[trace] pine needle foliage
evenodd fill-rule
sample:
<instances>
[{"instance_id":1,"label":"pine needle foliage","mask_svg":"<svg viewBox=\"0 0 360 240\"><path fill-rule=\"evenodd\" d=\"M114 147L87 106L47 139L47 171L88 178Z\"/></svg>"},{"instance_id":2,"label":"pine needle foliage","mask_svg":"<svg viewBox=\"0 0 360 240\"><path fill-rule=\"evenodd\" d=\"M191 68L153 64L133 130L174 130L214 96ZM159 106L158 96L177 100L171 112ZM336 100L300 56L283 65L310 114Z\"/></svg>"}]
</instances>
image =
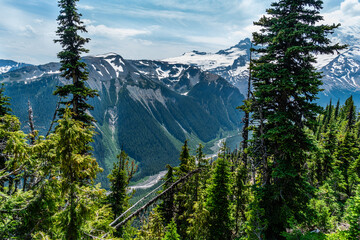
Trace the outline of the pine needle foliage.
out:
<instances>
[{"instance_id":1,"label":"pine needle foliage","mask_svg":"<svg viewBox=\"0 0 360 240\"><path fill-rule=\"evenodd\" d=\"M209 240L226 240L231 239L232 232L231 234L232 223L230 211L230 200L229 198L231 194L230 185L230 171L229 164L224 158L219 158L216 162L216 166L214 170L210 184L208 188L208 194L207 198L206 207L209 212L209 220L208 224L209 232Z\"/></svg>"},{"instance_id":2,"label":"pine needle foliage","mask_svg":"<svg viewBox=\"0 0 360 240\"><path fill-rule=\"evenodd\" d=\"M77 12L76 3L80 0L59 0L58 5L60 8L60 14L57 19L59 25L56 33L59 38L53 41L56 43L60 43L63 49L63 50L58 53L58 57L60 60L61 66L60 71L62 72L61 76L67 79L71 79L73 83L63 86L58 86L54 93L55 95L59 95L60 97L65 98L72 96L71 100L61 102L69 107L74 113L73 117L77 120L79 120L89 125L94 119L85 112L94 108L91 105L85 102L90 98L97 96L97 91L90 88L85 85L85 81L88 80L88 73L86 69L86 64L81 59L81 54L90 51L83 46L91 40L80 36L79 33L86 33L87 31L83 23L80 19L82 15ZM61 117L64 114L65 108L61 108L59 111Z\"/></svg>"},{"instance_id":3,"label":"pine needle foliage","mask_svg":"<svg viewBox=\"0 0 360 240\"><path fill-rule=\"evenodd\" d=\"M304 164L307 158L306 154L312 151L314 145L305 134L304 127L312 128L316 122L316 116L321 112L321 108L315 103L321 84L321 75L313 65L316 61L315 54L329 54L346 47L338 44L332 45L328 36L340 25L318 25L323 18L319 13L322 8L323 1L303 0L296 1L290 0L281 0L271 4L271 8L267 10L268 16L264 16L254 24L263 28L258 32L253 33L253 40L257 48L252 50L261 57L253 61L252 71L254 90L254 97L252 106L253 118L255 122L262 123L255 126L256 136L262 145L257 147L263 149L264 163L264 177L257 190L263 192L263 199L259 202L265 213L265 217L268 221L268 227L266 231L266 239L282 239L280 233L286 230L288 226L288 221L292 218L300 222L305 221L309 196L311 189L304 177Z\"/></svg>"}]
</instances>

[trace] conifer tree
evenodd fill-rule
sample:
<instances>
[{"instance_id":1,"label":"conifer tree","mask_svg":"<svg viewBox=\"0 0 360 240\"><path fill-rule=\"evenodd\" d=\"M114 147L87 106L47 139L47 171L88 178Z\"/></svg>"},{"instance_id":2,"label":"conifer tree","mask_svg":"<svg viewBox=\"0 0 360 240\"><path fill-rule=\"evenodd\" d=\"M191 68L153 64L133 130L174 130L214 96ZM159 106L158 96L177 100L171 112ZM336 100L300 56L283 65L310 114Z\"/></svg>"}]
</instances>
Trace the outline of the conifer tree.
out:
<instances>
[{"instance_id":1,"label":"conifer tree","mask_svg":"<svg viewBox=\"0 0 360 240\"><path fill-rule=\"evenodd\" d=\"M209 212L208 229L209 227L209 240L227 240L231 239L231 223L230 204L230 200L229 198L231 193L230 188L230 171L228 162L224 158L219 158L216 162L216 166L212 177L210 185L208 189L208 195L206 205L206 207Z\"/></svg>"},{"instance_id":2,"label":"conifer tree","mask_svg":"<svg viewBox=\"0 0 360 240\"><path fill-rule=\"evenodd\" d=\"M350 226L348 232L348 239L350 240L354 240L359 239L360 235L360 226L359 222L360 216L360 188L358 185L357 194L348 200L348 208L346 209L347 213L346 217Z\"/></svg>"},{"instance_id":3,"label":"conifer tree","mask_svg":"<svg viewBox=\"0 0 360 240\"><path fill-rule=\"evenodd\" d=\"M351 95L346 101L345 103L344 110L345 117L347 121L346 129L349 131L351 131L353 128L355 124L356 118L356 108L354 104L353 98Z\"/></svg>"},{"instance_id":4,"label":"conifer tree","mask_svg":"<svg viewBox=\"0 0 360 240\"><path fill-rule=\"evenodd\" d=\"M257 128L262 127L260 135L256 136L262 138L265 145L268 167L267 172L263 173L266 177L256 191L264 192L260 201L260 207L264 209L268 225L265 235L266 239L281 239L281 232L285 231L290 217L301 223L306 219L304 215L307 211L308 196L310 189L303 176L304 170L303 166L306 159L306 152L311 151L312 145L304 130L304 126L312 127L315 122L315 118L321 108L314 103L321 84L321 75L316 70L313 65L316 61L314 54L328 54L346 47L338 44L331 45L327 35L333 32L340 25L320 25L316 24L323 19L318 13L322 7L322 1L302 0L298 1L286 0L280 0L271 4L271 8L267 10L268 16L264 16L254 24L262 27L262 31L253 33L254 44L264 46L253 50L259 54L259 59L253 61L252 73L254 89L253 112L253 118L262 124L257 125Z\"/></svg>"},{"instance_id":5,"label":"conifer tree","mask_svg":"<svg viewBox=\"0 0 360 240\"><path fill-rule=\"evenodd\" d=\"M159 203L158 211L164 221L165 226L166 225L170 223L174 216L174 210L175 212L174 205L174 191L169 191L171 192L167 193L163 200L163 201L160 205ZM168 171L164 178L165 183L163 189L164 190L165 190L170 187L175 180L174 172L172 167L169 165L165 166L167 167Z\"/></svg>"},{"instance_id":6,"label":"conifer tree","mask_svg":"<svg viewBox=\"0 0 360 240\"><path fill-rule=\"evenodd\" d=\"M239 228L245 221L246 220L245 215L245 207L248 199L247 198L247 181L248 177L247 168L245 167L245 163L241 162L237 168L234 177L233 192L235 203L235 234L239 234Z\"/></svg>"},{"instance_id":7,"label":"conifer tree","mask_svg":"<svg viewBox=\"0 0 360 240\"><path fill-rule=\"evenodd\" d=\"M90 104L86 103L89 97L92 98L97 95L97 91L91 89L85 85L85 82L88 78L88 73L86 70L86 64L81 59L81 54L89 51L83 46L89 42L90 38L84 38L79 35L79 32L85 33L88 32L80 19L82 15L77 12L76 3L80 0L59 0L58 5L60 8L60 14L57 19L59 25L56 33L59 38L53 41L61 44L63 50L58 53L58 57L60 60L61 66L60 71L62 71L61 76L67 79L72 79L72 83L64 86L58 86L54 93L55 95L59 95L60 97L65 98L72 96L72 99L67 101L61 102L66 105L72 105L68 107L74 112L74 118L88 124L95 120L85 112L94 108ZM64 114L65 109L63 108L59 110L60 115Z\"/></svg>"},{"instance_id":8,"label":"conifer tree","mask_svg":"<svg viewBox=\"0 0 360 240\"><path fill-rule=\"evenodd\" d=\"M126 191L130 181L137 169L134 162L130 163L130 159L123 149L117 157L118 161L119 162L115 162L113 169L111 173L108 177L111 183L110 188L111 192L108 197L115 217L116 218L122 214L128 207L128 203L129 197ZM116 236L121 237L123 232L123 226L117 230Z\"/></svg>"},{"instance_id":9,"label":"conifer tree","mask_svg":"<svg viewBox=\"0 0 360 240\"><path fill-rule=\"evenodd\" d=\"M6 114L8 114L13 110L10 107L10 97L6 96L5 97L4 90L5 92L4 84L2 84L0 90L0 117L2 117Z\"/></svg>"},{"instance_id":10,"label":"conifer tree","mask_svg":"<svg viewBox=\"0 0 360 240\"><path fill-rule=\"evenodd\" d=\"M190 165L191 157L189 151L188 145L187 142L188 142L186 139L182 148L182 150L180 154L180 169L179 169L181 173L186 173L190 171Z\"/></svg>"},{"instance_id":11,"label":"conifer tree","mask_svg":"<svg viewBox=\"0 0 360 240\"><path fill-rule=\"evenodd\" d=\"M321 172L319 177L319 181L321 185L331 174L333 170L334 160L334 154L336 149L336 145L337 141L334 129L335 128L334 124L331 124L329 129L328 131L324 136L324 144L323 142L324 148L324 154L323 158L321 162Z\"/></svg>"},{"instance_id":12,"label":"conifer tree","mask_svg":"<svg viewBox=\"0 0 360 240\"><path fill-rule=\"evenodd\" d=\"M93 141L92 136L94 134L90 126L86 126L81 122L72 118L70 110L66 109L64 113L63 118L59 120L59 124L55 132L56 141L55 148L56 157L60 163L60 172L62 195L66 200L67 208L62 213L62 219L61 224L65 234L65 238L70 240L79 239L81 238L81 227L85 222L88 217L89 210L84 201L81 200L85 192L91 189L85 189L92 185L97 173L102 170L98 165L95 159L88 152L93 149L89 144Z\"/></svg>"},{"instance_id":13,"label":"conifer tree","mask_svg":"<svg viewBox=\"0 0 360 240\"><path fill-rule=\"evenodd\" d=\"M352 173L351 172L352 169L356 169L356 167L350 167L358 162L356 162L356 161L359 155L360 151L355 137L353 133L349 132L346 132L345 135L344 139L340 142L335 153L336 160L335 164L336 168L340 171L344 179L345 192L348 197L350 197L353 191L353 188L354 184L351 180L355 178L351 178Z\"/></svg>"},{"instance_id":14,"label":"conifer tree","mask_svg":"<svg viewBox=\"0 0 360 240\"><path fill-rule=\"evenodd\" d=\"M338 100L337 103L335 110L334 117L336 120L338 118L340 107L340 100Z\"/></svg>"},{"instance_id":15,"label":"conifer tree","mask_svg":"<svg viewBox=\"0 0 360 240\"><path fill-rule=\"evenodd\" d=\"M193 178L184 183L181 187L176 193L174 198L175 212L175 219L178 231L181 237L185 239L187 235L187 229L189 225L187 220L189 216L193 213L193 205L196 196L195 192L197 187L194 183ZM182 150L180 154L180 166L177 168L176 173L177 177L181 177L189 172L195 168L195 161L194 157L190 155L188 145L186 140L183 145Z\"/></svg>"}]
</instances>

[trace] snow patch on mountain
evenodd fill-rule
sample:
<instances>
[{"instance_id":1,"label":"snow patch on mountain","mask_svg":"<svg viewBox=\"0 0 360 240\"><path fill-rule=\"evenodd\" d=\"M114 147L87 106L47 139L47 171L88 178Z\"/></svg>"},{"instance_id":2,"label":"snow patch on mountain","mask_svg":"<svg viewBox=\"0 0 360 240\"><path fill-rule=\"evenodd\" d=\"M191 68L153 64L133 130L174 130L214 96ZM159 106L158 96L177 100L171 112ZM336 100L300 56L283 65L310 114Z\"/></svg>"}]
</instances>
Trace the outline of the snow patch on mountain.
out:
<instances>
[{"instance_id":1,"label":"snow patch on mountain","mask_svg":"<svg viewBox=\"0 0 360 240\"><path fill-rule=\"evenodd\" d=\"M118 59L114 58L109 59L105 58L104 60L109 63L111 67L115 70L116 74L116 77L119 77L119 73L122 72L124 72L124 70L121 64L123 64L124 66L124 64L120 58L118 58L120 62L119 66L118 64L117 66L116 60Z\"/></svg>"},{"instance_id":2,"label":"snow patch on mountain","mask_svg":"<svg viewBox=\"0 0 360 240\"><path fill-rule=\"evenodd\" d=\"M207 53L203 54L196 51L185 53L181 56L172 58L164 59L164 61L174 64L179 63L199 66L201 69L206 70L222 67L226 67L233 64L234 60L238 58L238 57L242 55L246 55L246 52L247 51L235 48L230 48L232 49L224 54L214 53Z\"/></svg>"},{"instance_id":3,"label":"snow patch on mountain","mask_svg":"<svg viewBox=\"0 0 360 240\"><path fill-rule=\"evenodd\" d=\"M160 80L161 79L162 79L170 77L170 70L164 71L159 67L155 70Z\"/></svg>"},{"instance_id":4,"label":"snow patch on mountain","mask_svg":"<svg viewBox=\"0 0 360 240\"><path fill-rule=\"evenodd\" d=\"M5 73L11 70L12 68L12 66L2 66L4 67L0 67L0 74L3 73Z\"/></svg>"},{"instance_id":5,"label":"snow patch on mountain","mask_svg":"<svg viewBox=\"0 0 360 240\"><path fill-rule=\"evenodd\" d=\"M29 64L16 62L11 60L6 60L0 59L0 74L6 73L10 71L18 69L22 67L28 66L32 66Z\"/></svg>"}]
</instances>

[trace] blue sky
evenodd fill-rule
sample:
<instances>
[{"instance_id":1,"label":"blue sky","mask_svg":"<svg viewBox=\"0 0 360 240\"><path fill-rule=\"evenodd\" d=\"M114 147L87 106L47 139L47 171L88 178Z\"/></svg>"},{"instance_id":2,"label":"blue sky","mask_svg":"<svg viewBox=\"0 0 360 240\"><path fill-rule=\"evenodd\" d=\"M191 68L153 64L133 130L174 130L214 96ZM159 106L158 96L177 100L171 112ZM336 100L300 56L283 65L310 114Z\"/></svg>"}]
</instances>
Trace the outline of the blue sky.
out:
<instances>
[{"instance_id":1,"label":"blue sky","mask_svg":"<svg viewBox=\"0 0 360 240\"><path fill-rule=\"evenodd\" d=\"M245 37L251 37L251 33L255 30L252 23L261 17L272 1L268 0L80 0L77 5L89 32L86 36L93 40L85 46L90 49L90 55L115 52L129 59L160 59L178 56L185 52L193 50L208 51L215 51L232 46ZM57 25L56 19L59 11L56 0L0 0L0 59L10 59L18 61L39 64L57 60L56 55L60 48L59 44L54 44L55 32ZM341 21L343 25L359 25L360 7L359 0L325 0L322 13L328 23Z\"/></svg>"}]
</instances>

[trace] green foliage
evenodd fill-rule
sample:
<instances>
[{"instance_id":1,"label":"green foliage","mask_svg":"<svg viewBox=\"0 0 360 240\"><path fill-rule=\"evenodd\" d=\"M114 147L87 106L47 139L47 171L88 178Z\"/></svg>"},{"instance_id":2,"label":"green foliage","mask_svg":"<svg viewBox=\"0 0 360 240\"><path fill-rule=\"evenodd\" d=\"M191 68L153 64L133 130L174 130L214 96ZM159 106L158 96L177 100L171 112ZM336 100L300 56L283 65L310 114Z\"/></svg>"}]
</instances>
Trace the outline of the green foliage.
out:
<instances>
[{"instance_id":1,"label":"green foliage","mask_svg":"<svg viewBox=\"0 0 360 240\"><path fill-rule=\"evenodd\" d=\"M350 227L348 231L348 239L352 240L359 239L360 235L360 186L358 186L355 196L354 196L349 199L347 204L348 206L346 210L346 218L348 222L350 225Z\"/></svg>"},{"instance_id":2,"label":"green foliage","mask_svg":"<svg viewBox=\"0 0 360 240\"><path fill-rule=\"evenodd\" d=\"M235 207L234 211L235 227L235 234L239 234L239 229L241 229L244 224L246 220L246 207L249 200L248 184L247 179L248 181L248 176L247 169L244 162L240 162L235 172L233 188L234 202Z\"/></svg>"},{"instance_id":3,"label":"green foliage","mask_svg":"<svg viewBox=\"0 0 360 240\"><path fill-rule=\"evenodd\" d=\"M359 174L358 169L359 171L359 164L358 159L360 151L359 150L358 144L356 141L355 135L351 132L347 131L342 141L341 139L339 145L337 148L335 153L336 159L335 166L341 173L344 179L343 183L345 188L345 192L349 198L352 194L354 184L358 182Z\"/></svg>"},{"instance_id":4,"label":"green foliage","mask_svg":"<svg viewBox=\"0 0 360 240\"><path fill-rule=\"evenodd\" d=\"M188 219L193 212L193 205L197 198L197 190L196 179L192 178L181 186L181 188L176 193L174 197L174 212L176 212L175 219L177 227L178 232L183 240L187 237L187 230L189 226ZM180 165L175 170L176 178L180 178L196 168L195 162L195 158L190 155L190 151L187 144L187 140L183 144L182 150L180 154Z\"/></svg>"},{"instance_id":5,"label":"green foliage","mask_svg":"<svg viewBox=\"0 0 360 240\"><path fill-rule=\"evenodd\" d=\"M173 220L168 224L167 228L167 232L166 230L165 237L161 240L180 240L180 236L177 232L176 224L174 220Z\"/></svg>"},{"instance_id":6,"label":"green foliage","mask_svg":"<svg viewBox=\"0 0 360 240\"><path fill-rule=\"evenodd\" d=\"M245 223L245 230L247 237L247 239L264 239L264 234L266 229L268 225L268 221L265 217L264 219L265 213L264 209L260 207L260 205L259 201L262 197L255 194L261 194L258 192L252 192L249 199L249 204L246 210L246 217L247 221Z\"/></svg>"},{"instance_id":7,"label":"green foliage","mask_svg":"<svg viewBox=\"0 0 360 240\"><path fill-rule=\"evenodd\" d=\"M283 236L288 240L324 240L328 239L325 234L321 233L309 232L305 232L307 233L303 234L300 232L295 232L295 233L288 234L290 233L284 233Z\"/></svg>"},{"instance_id":8,"label":"green foliage","mask_svg":"<svg viewBox=\"0 0 360 240\"><path fill-rule=\"evenodd\" d=\"M93 132L91 126L86 126L81 122L72 118L70 110L66 109L62 119L59 120L55 133L52 137L56 141L55 146L55 154L59 162L61 194L65 199L67 206L59 215L61 221L60 226L66 233L65 235L67 239L79 239L81 235L81 229L84 224L84 219L88 219L92 210L91 205L88 200L90 200L87 195L92 193L91 185L97 173L101 171L95 159L88 152L93 148L88 144L92 141Z\"/></svg>"},{"instance_id":9,"label":"green foliage","mask_svg":"<svg viewBox=\"0 0 360 240\"><path fill-rule=\"evenodd\" d=\"M135 173L137 169L134 162L130 162L128 155L122 150L118 156L118 162L114 163L113 169L111 173L108 177L111 183L110 188L111 192L108 197L109 202L111 205L113 213L115 218L119 217L128 207L128 202L130 197L127 193L127 188L131 179ZM116 235L120 237L123 235L124 228L122 227L119 229L117 229Z\"/></svg>"},{"instance_id":10,"label":"green foliage","mask_svg":"<svg viewBox=\"0 0 360 240\"><path fill-rule=\"evenodd\" d=\"M208 223L209 233L209 239L218 240L226 240L231 238L231 234L232 220L230 210L231 204L229 198L231 194L230 185L230 173L229 164L224 158L220 158L216 161L216 165L208 190L208 194L207 198L206 207L209 212L209 219Z\"/></svg>"},{"instance_id":11,"label":"green foliage","mask_svg":"<svg viewBox=\"0 0 360 240\"><path fill-rule=\"evenodd\" d=\"M322 231L326 231L334 228L333 224L335 221L334 216L331 216L332 212L330 208L325 201L326 200L320 199L315 199L315 198L310 200L310 208L315 212L315 216L313 220L311 222L312 225L317 226L318 229Z\"/></svg>"},{"instance_id":12,"label":"green foliage","mask_svg":"<svg viewBox=\"0 0 360 240\"><path fill-rule=\"evenodd\" d=\"M271 4L271 8L267 10L268 15L261 18L255 25L262 27L262 31L253 33L254 44L265 46L252 50L260 54L259 58L253 61L252 71L254 90L254 98L252 102L253 121L260 124L255 125L255 149L262 151L261 168L262 178L257 191L263 192L260 207L264 209L268 225L266 232L266 239L281 239L280 233L286 230L289 226L288 221L293 218L300 223L307 220L309 196L312 190L304 176L305 169L304 165L307 159L307 154L313 150L313 144L306 134L304 127L312 129L316 121L316 115L320 113L321 108L314 103L321 84L320 73L312 66L316 62L315 54L323 54L332 53L346 46L330 45L330 40L326 37L339 25L322 25L314 24L324 19L318 14L322 6L322 1L315 1L303 0L295 2L291 0L281 0Z\"/></svg>"},{"instance_id":13,"label":"green foliage","mask_svg":"<svg viewBox=\"0 0 360 240\"><path fill-rule=\"evenodd\" d=\"M185 140L184 145L183 144L182 150L180 154L180 167L179 169L181 173L186 173L190 171L191 167L191 157L189 151L189 149L187 143L189 141Z\"/></svg>"},{"instance_id":14,"label":"green foliage","mask_svg":"<svg viewBox=\"0 0 360 240\"><path fill-rule=\"evenodd\" d=\"M160 214L155 210L156 211L154 211L150 213L148 223L143 225L141 230L139 232L137 239L140 240L162 240L165 234L165 228L162 223L163 221Z\"/></svg>"},{"instance_id":15,"label":"green foliage","mask_svg":"<svg viewBox=\"0 0 360 240\"><path fill-rule=\"evenodd\" d=\"M346 231L337 231L339 232L328 234L327 233L327 238L325 239L330 240L346 240L348 239L348 235Z\"/></svg>"},{"instance_id":16,"label":"green foliage","mask_svg":"<svg viewBox=\"0 0 360 240\"><path fill-rule=\"evenodd\" d=\"M4 116L4 115L8 114L12 111L10 107L10 98L4 95L5 87L4 89L4 84L2 84L0 90L0 117Z\"/></svg>"},{"instance_id":17,"label":"green foliage","mask_svg":"<svg viewBox=\"0 0 360 240\"><path fill-rule=\"evenodd\" d=\"M193 212L188 219L189 225L188 229L187 230L187 234L190 239L199 240L205 240L209 238L209 234L210 234L208 230L209 228L209 212L206 207L206 203L204 197L204 195L201 195L199 200L193 204Z\"/></svg>"},{"instance_id":18,"label":"green foliage","mask_svg":"<svg viewBox=\"0 0 360 240\"><path fill-rule=\"evenodd\" d=\"M61 76L67 79L72 79L72 84L57 87L57 89L54 94L66 99L70 95L72 95L72 100L61 102L66 105L72 105L71 109L74 113L74 118L88 124L95 120L85 112L94 108L91 105L85 102L89 97L92 98L97 95L97 91L91 89L85 86L85 82L88 78L88 73L85 69L86 65L81 59L81 54L89 51L84 48L84 44L88 43L90 39L81 37L77 32L87 32L85 27L80 19L81 15L77 11L76 2L80 0L59 0L58 4L60 8L60 14L57 19L59 25L56 34L61 38L53 41L58 42L62 45L63 50L58 53L58 58L60 58L61 66L60 71L62 71ZM64 114L65 108L59 109L60 115Z\"/></svg>"},{"instance_id":19,"label":"green foliage","mask_svg":"<svg viewBox=\"0 0 360 240\"><path fill-rule=\"evenodd\" d=\"M162 203L160 204L159 205L157 210L162 217L164 221L164 224L169 224L173 218L175 213L174 192L170 191L164 198ZM168 172L167 173L164 178L165 183L163 189L164 190L165 190L171 186L175 180L174 171L174 169L169 165L167 165Z\"/></svg>"}]
</instances>

